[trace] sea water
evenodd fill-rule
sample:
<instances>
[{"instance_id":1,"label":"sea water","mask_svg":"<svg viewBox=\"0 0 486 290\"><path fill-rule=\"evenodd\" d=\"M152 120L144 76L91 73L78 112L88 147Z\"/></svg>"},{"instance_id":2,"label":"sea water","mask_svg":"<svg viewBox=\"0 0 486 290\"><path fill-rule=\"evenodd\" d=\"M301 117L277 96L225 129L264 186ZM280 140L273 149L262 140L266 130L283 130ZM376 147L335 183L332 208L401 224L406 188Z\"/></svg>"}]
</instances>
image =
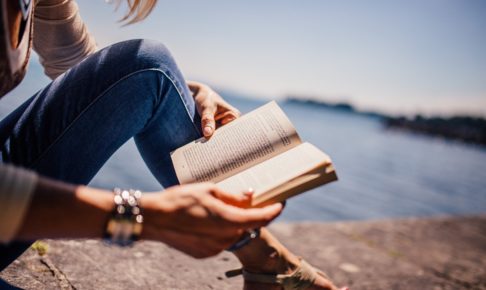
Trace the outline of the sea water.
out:
<instances>
[{"instance_id":1,"label":"sea water","mask_svg":"<svg viewBox=\"0 0 486 290\"><path fill-rule=\"evenodd\" d=\"M319 221L334 220L356 220L398 217L445 215L458 215L480 213L486 213L486 148L478 146L400 131L386 129L379 118L366 116L304 103L288 102L278 102L296 127L302 139L315 145L330 155L334 163L339 179L338 181L313 190L289 200L281 219L294 221L309 220ZM248 111L264 102L227 98L244 111Z\"/></svg>"},{"instance_id":2,"label":"sea water","mask_svg":"<svg viewBox=\"0 0 486 290\"><path fill-rule=\"evenodd\" d=\"M288 221L301 221L305 220L318 221L357 220L444 215L461 215L486 213L486 148L478 146L400 131L385 129L380 119L297 102L280 102L281 106L296 127L302 139L316 145L332 157L340 181L326 185L290 199L280 219ZM144 165L132 139L116 152L92 181L91 185L109 189L115 186L141 189L145 191L156 191L162 189ZM2 118L21 102L45 84L47 80L38 73L29 76L20 87L0 102L0 117ZM247 112L265 103L263 100L255 100L238 97L231 93L223 93L224 97L243 112ZM32 70L40 70L34 62Z\"/></svg>"}]
</instances>

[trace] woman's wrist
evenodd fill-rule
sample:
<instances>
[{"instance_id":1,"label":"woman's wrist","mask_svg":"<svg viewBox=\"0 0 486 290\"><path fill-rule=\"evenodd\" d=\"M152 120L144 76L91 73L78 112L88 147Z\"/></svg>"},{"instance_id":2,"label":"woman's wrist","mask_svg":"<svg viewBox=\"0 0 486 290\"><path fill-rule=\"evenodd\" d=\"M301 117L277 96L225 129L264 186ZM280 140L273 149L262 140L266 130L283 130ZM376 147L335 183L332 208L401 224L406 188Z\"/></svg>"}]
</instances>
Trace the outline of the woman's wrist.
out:
<instances>
[{"instance_id":1,"label":"woman's wrist","mask_svg":"<svg viewBox=\"0 0 486 290\"><path fill-rule=\"evenodd\" d=\"M91 227L84 227L84 231L79 233L81 237L90 238L100 238L104 235L106 227L106 223L114 206L112 191L92 188L84 186L78 186L75 191L76 201L78 205L78 211L76 215L87 222L93 223Z\"/></svg>"},{"instance_id":2,"label":"woman's wrist","mask_svg":"<svg viewBox=\"0 0 486 290\"><path fill-rule=\"evenodd\" d=\"M141 234L141 239L156 240L160 240L160 233L161 229L165 228L167 220L166 218L169 211L167 204L163 199L161 193L144 193L139 201L140 206L143 210L144 214L144 226L143 230Z\"/></svg>"},{"instance_id":3,"label":"woman's wrist","mask_svg":"<svg viewBox=\"0 0 486 290\"><path fill-rule=\"evenodd\" d=\"M33 194L29 208L24 218L23 223L17 234L16 239L21 240L30 240L44 238L98 238L102 237L106 221L113 206L113 196L110 191L95 189L84 186L76 186L46 178L40 178Z\"/></svg>"},{"instance_id":4,"label":"woman's wrist","mask_svg":"<svg viewBox=\"0 0 486 290\"><path fill-rule=\"evenodd\" d=\"M78 186L75 190L75 194L76 198L79 202L91 207L100 211L106 216L113 208L114 203L113 200L113 194L111 191L100 189L93 188L85 186Z\"/></svg>"}]
</instances>

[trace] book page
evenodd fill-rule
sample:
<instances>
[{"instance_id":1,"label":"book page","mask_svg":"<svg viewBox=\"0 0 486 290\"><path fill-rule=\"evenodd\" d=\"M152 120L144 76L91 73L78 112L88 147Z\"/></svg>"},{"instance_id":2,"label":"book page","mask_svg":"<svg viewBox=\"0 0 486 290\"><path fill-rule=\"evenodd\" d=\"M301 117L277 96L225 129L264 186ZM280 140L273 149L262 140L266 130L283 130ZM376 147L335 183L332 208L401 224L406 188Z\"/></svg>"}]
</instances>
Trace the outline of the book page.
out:
<instances>
[{"instance_id":1,"label":"book page","mask_svg":"<svg viewBox=\"0 0 486 290\"><path fill-rule=\"evenodd\" d=\"M246 191L251 187L254 191L254 199L259 199L259 196L268 192L275 188L287 183L291 180L310 172L318 168L324 168L328 167L332 168L331 159L324 153L314 146L308 143L302 143L302 144L287 151L273 158L254 166L224 180L220 181L217 185L224 190L228 192L237 194Z\"/></svg>"},{"instance_id":2,"label":"book page","mask_svg":"<svg viewBox=\"0 0 486 290\"><path fill-rule=\"evenodd\" d=\"M268 191L258 195L252 201L252 207L259 207L286 200L291 197L325 184L338 180L336 173L332 164L328 165L322 165L313 170L288 181Z\"/></svg>"},{"instance_id":3,"label":"book page","mask_svg":"<svg viewBox=\"0 0 486 290\"><path fill-rule=\"evenodd\" d=\"M217 182L286 151L302 143L294 127L285 114L275 102L270 102L224 126L215 131L214 135L208 140L203 137L172 152L171 156L178 179L181 184L208 181Z\"/></svg>"}]
</instances>

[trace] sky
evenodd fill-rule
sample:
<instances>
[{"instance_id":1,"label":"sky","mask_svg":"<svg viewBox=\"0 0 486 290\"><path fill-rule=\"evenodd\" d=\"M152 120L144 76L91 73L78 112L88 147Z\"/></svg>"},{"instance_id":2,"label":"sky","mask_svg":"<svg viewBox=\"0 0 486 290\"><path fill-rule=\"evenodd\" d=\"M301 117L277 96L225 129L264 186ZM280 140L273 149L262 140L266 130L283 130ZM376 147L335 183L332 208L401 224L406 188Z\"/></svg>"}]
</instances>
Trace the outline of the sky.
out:
<instances>
[{"instance_id":1,"label":"sky","mask_svg":"<svg viewBox=\"0 0 486 290\"><path fill-rule=\"evenodd\" d=\"M393 113L452 114L465 113L486 116L486 0L401 0L339 1L317 0L248 0L242 1L214 0L160 0L150 17L141 23L122 27L118 21L127 9L122 5L116 12L113 5L101 0L78 0L82 16L100 47L131 38L148 38L161 41L170 49L186 78L205 82L213 86L258 98L278 99L290 95L295 95L333 101L348 101L363 109L371 109Z\"/></svg>"}]
</instances>

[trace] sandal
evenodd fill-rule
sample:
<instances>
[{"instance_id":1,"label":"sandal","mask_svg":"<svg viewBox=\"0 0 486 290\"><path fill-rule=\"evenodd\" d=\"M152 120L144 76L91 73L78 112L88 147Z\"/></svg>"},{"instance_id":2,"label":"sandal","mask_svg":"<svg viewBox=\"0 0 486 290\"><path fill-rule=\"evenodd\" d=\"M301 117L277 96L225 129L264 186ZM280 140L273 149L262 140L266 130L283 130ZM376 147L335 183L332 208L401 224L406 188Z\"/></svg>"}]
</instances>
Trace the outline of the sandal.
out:
<instances>
[{"instance_id":1,"label":"sandal","mask_svg":"<svg viewBox=\"0 0 486 290\"><path fill-rule=\"evenodd\" d=\"M302 259L301 258L301 263L293 273L289 274L258 274L249 272L242 269L231 270L225 273L226 277L230 278L242 274L245 281L257 282L260 283L277 284L282 286L284 290L303 290L313 285L318 275L330 280L328 276L323 272L315 268ZM349 288L345 287L340 290L346 290Z\"/></svg>"}]
</instances>

